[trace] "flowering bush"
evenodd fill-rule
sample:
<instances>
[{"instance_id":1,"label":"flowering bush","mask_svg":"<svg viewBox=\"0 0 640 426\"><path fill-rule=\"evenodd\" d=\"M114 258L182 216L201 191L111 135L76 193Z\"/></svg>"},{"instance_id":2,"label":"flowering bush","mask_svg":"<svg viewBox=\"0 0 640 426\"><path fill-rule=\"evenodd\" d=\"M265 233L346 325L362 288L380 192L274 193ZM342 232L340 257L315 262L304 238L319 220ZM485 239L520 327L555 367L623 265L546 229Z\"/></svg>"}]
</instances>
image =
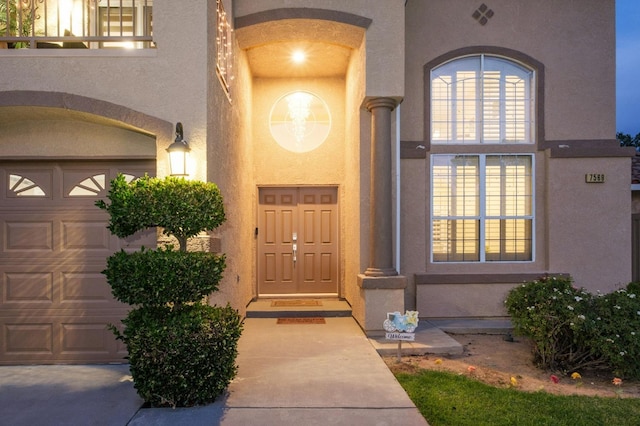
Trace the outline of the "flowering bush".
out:
<instances>
[{"instance_id":1,"label":"flowering bush","mask_svg":"<svg viewBox=\"0 0 640 426\"><path fill-rule=\"evenodd\" d=\"M640 294L632 292L633 284L624 289L620 289L611 293L595 298L594 310L597 314L595 321L598 332L591 341L591 346L604 356L616 374L626 377L640 377Z\"/></svg>"},{"instance_id":2,"label":"flowering bush","mask_svg":"<svg viewBox=\"0 0 640 426\"><path fill-rule=\"evenodd\" d=\"M573 371L587 367L610 367L616 374L630 378L640 378L640 293L640 283L630 283L626 289L620 289L611 293L594 295L573 286L571 278L566 276L552 277L547 276L511 289L505 302L516 333L531 338L534 343L534 362L543 368L565 371Z\"/></svg>"},{"instance_id":3,"label":"flowering bush","mask_svg":"<svg viewBox=\"0 0 640 426\"><path fill-rule=\"evenodd\" d=\"M535 281L524 284L511 290L506 301L507 311L511 316L515 333L531 338L534 343L534 362L542 368L568 370L599 362L584 345L586 337L581 327L590 314L592 296L588 292L574 288L570 277L553 277L547 276Z\"/></svg>"},{"instance_id":4,"label":"flowering bush","mask_svg":"<svg viewBox=\"0 0 640 426\"><path fill-rule=\"evenodd\" d=\"M632 283L625 289L621 289L606 295L593 295L584 290L573 286L571 278L566 276L554 277L547 276L512 289L509 293L505 303L516 333L531 338L534 344L534 362L542 368L566 371L574 371L581 368L605 366L611 368L619 375L636 378L640 377L640 295L636 296L637 283Z\"/></svg>"}]
</instances>

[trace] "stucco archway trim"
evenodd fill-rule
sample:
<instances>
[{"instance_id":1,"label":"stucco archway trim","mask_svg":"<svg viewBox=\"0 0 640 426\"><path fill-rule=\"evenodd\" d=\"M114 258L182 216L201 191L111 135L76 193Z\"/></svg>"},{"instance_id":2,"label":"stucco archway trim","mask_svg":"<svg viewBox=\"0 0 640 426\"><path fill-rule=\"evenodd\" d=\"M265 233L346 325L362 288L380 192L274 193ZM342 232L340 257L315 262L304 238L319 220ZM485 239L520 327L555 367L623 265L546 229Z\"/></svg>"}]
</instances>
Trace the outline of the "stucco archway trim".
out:
<instances>
[{"instance_id":1,"label":"stucco archway trim","mask_svg":"<svg viewBox=\"0 0 640 426\"><path fill-rule=\"evenodd\" d=\"M544 112L545 94L545 68L543 63L528 55L520 51L503 47L495 46L470 46L447 52L433 59L425 64L423 68L424 84L424 122L425 124L424 143L428 150L430 146L431 87L430 80L430 71L440 65L454 59L466 56L483 54L499 56L519 62L535 71L536 85L536 104L535 108L536 118L536 143L539 148L544 144L545 138Z\"/></svg>"},{"instance_id":2,"label":"stucco archway trim","mask_svg":"<svg viewBox=\"0 0 640 426\"><path fill-rule=\"evenodd\" d=\"M371 19L357 15L339 11L325 9L309 8L280 8L256 13L235 18L235 28L237 29L258 24L274 21L293 19L308 19L332 21L360 27L366 29L371 25L372 21Z\"/></svg>"}]
</instances>

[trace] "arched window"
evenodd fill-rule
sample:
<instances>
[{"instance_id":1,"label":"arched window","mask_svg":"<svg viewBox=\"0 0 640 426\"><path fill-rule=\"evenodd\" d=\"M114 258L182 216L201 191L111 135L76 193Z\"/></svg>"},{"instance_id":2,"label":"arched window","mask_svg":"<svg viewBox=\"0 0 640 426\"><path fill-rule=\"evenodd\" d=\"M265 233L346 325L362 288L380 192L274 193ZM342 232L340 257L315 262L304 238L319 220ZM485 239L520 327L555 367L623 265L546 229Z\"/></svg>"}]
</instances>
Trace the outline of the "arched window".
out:
<instances>
[{"instance_id":1,"label":"arched window","mask_svg":"<svg viewBox=\"0 0 640 426\"><path fill-rule=\"evenodd\" d=\"M532 69L499 55L479 54L462 56L437 65L430 69L430 146L440 146L430 157L430 196L431 262L534 262L535 242L535 140L536 78ZM530 145L511 154L506 145ZM457 145L456 149L447 149L452 145Z\"/></svg>"},{"instance_id":2,"label":"arched window","mask_svg":"<svg viewBox=\"0 0 640 426\"><path fill-rule=\"evenodd\" d=\"M485 55L474 55L456 59L443 64L431 70L431 143L436 144L518 144L534 142L534 92L534 71L502 57Z\"/></svg>"}]
</instances>

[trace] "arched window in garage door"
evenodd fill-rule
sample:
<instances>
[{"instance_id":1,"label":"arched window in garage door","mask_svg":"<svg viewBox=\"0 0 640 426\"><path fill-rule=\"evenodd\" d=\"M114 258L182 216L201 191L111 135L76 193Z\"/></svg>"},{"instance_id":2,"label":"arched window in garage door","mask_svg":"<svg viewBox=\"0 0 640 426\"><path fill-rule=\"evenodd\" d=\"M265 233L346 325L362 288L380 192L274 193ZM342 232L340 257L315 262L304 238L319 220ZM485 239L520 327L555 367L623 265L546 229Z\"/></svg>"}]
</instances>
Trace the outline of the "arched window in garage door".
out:
<instances>
[{"instance_id":1,"label":"arched window in garage door","mask_svg":"<svg viewBox=\"0 0 640 426\"><path fill-rule=\"evenodd\" d=\"M100 196L106 188L106 178L105 174L97 174L83 180L71 189L69 193L70 196ZM135 179L135 176L128 174L123 174L127 183L128 183Z\"/></svg>"},{"instance_id":2,"label":"arched window in garage door","mask_svg":"<svg viewBox=\"0 0 640 426\"><path fill-rule=\"evenodd\" d=\"M46 195L42 188L35 183L31 180L23 176L12 174L9 177L9 191L16 196L29 196L42 197L46 196Z\"/></svg>"}]
</instances>

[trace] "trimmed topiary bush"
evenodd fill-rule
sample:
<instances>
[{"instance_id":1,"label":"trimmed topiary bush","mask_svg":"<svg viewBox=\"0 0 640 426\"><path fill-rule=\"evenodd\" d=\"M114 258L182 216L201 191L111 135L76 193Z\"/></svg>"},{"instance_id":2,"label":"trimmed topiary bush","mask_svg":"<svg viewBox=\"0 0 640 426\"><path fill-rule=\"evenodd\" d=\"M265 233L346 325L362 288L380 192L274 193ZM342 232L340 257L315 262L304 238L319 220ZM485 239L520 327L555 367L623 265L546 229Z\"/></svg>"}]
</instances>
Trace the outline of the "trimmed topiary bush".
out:
<instances>
[{"instance_id":1,"label":"trimmed topiary bush","mask_svg":"<svg viewBox=\"0 0 640 426\"><path fill-rule=\"evenodd\" d=\"M206 296L217 290L225 267L225 256L211 253L186 251L187 240L203 231L213 230L225 220L222 198L216 185L170 177L163 179L145 177L127 184L123 176L118 176L112 183L108 196L109 202L100 201L95 204L110 214L109 231L122 238L151 227L161 227L164 234L176 237L180 244L179 252L169 246L152 250L143 248L137 252L118 252L109 257L104 273L116 299L135 306L123 320L124 330L111 327L117 337L127 345L130 368L136 389L145 402L154 406L189 406L213 402L222 393L236 374L237 343L242 332L242 322L238 312L229 306L221 307L202 304Z\"/></svg>"},{"instance_id":2,"label":"trimmed topiary bush","mask_svg":"<svg viewBox=\"0 0 640 426\"><path fill-rule=\"evenodd\" d=\"M210 253L174 251L171 246L154 250L143 249L138 252L128 253L123 251L116 253L107 259L107 267L104 272L111 287L113 295L120 301L131 305L164 306L168 303L181 304L201 300L208 295L218 290L218 285L225 267L225 255L215 255ZM180 286L175 285L179 282Z\"/></svg>"},{"instance_id":3,"label":"trimmed topiary bush","mask_svg":"<svg viewBox=\"0 0 640 426\"><path fill-rule=\"evenodd\" d=\"M145 401L153 406L190 406L209 403L222 393L237 373L235 362L237 354L236 344L241 334L241 323L237 312L228 306L224 308L196 304L182 306L177 309L156 306L144 307L133 310L123 322L126 327L120 338L127 344L131 372L137 392Z\"/></svg>"},{"instance_id":4,"label":"trimmed topiary bush","mask_svg":"<svg viewBox=\"0 0 640 426\"><path fill-rule=\"evenodd\" d=\"M179 242L181 251L186 251L186 241L204 231L214 230L226 220L225 216L222 197L217 186L213 183L190 181L183 178L169 177L162 179L145 176L128 183L122 174L111 182L111 188L108 196L110 203L99 200L96 205L110 214L108 229L114 234L122 239L142 230L153 227L161 227L164 234L174 236Z\"/></svg>"}]
</instances>

